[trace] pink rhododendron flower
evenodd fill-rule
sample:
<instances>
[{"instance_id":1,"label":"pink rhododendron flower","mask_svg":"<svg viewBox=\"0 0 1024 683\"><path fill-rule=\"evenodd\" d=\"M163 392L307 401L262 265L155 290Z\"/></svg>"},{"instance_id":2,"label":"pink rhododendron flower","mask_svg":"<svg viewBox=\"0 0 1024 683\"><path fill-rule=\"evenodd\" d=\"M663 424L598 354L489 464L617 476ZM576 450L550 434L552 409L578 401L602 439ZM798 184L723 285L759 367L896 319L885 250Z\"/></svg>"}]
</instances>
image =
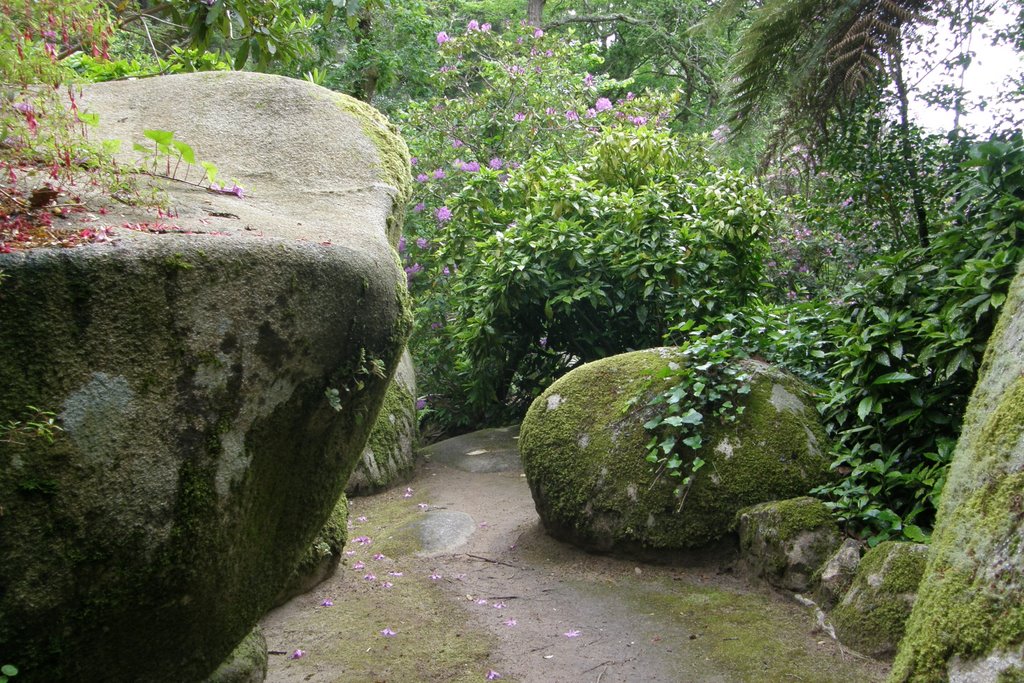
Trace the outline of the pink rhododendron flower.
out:
<instances>
[{"instance_id":1,"label":"pink rhododendron flower","mask_svg":"<svg viewBox=\"0 0 1024 683\"><path fill-rule=\"evenodd\" d=\"M520 122L525 121L526 117L526 114L521 112L517 112L513 117L513 121L516 122Z\"/></svg>"},{"instance_id":2,"label":"pink rhododendron flower","mask_svg":"<svg viewBox=\"0 0 1024 683\"><path fill-rule=\"evenodd\" d=\"M603 97L597 100L595 104L594 109L599 112L605 111L611 109L613 106L609 98Z\"/></svg>"},{"instance_id":3,"label":"pink rhododendron flower","mask_svg":"<svg viewBox=\"0 0 1024 683\"><path fill-rule=\"evenodd\" d=\"M489 161L488 166L491 170L500 170L504 164L500 158L495 157Z\"/></svg>"},{"instance_id":4,"label":"pink rhododendron flower","mask_svg":"<svg viewBox=\"0 0 1024 683\"><path fill-rule=\"evenodd\" d=\"M438 180L443 179L447 176L443 169L438 168L433 171L433 177Z\"/></svg>"},{"instance_id":5,"label":"pink rhododendron flower","mask_svg":"<svg viewBox=\"0 0 1024 683\"><path fill-rule=\"evenodd\" d=\"M594 84L594 76L588 72L583 79L583 83L585 87L592 87Z\"/></svg>"},{"instance_id":6,"label":"pink rhododendron flower","mask_svg":"<svg viewBox=\"0 0 1024 683\"><path fill-rule=\"evenodd\" d=\"M492 27L490 23L485 23L480 26L480 31L485 33L490 31Z\"/></svg>"},{"instance_id":7,"label":"pink rhododendron flower","mask_svg":"<svg viewBox=\"0 0 1024 683\"><path fill-rule=\"evenodd\" d=\"M438 45L442 45L451 39L445 31L442 31L437 34L436 38Z\"/></svg>"},{"instance_id":8,"label":"pink rhododendron flower","mask_svg":"<svg viewBox=\"0 0 1024 683\"><path fill-rule=\"evenodd\" d=\"M533 33L534 38L540 38L544 36L544 32L542 29L538 28Z\"/></svg>"},{"instance_id":9,"label":"pink rhododendron flower","mask_svg":"<svg viewBox=\"0 0 1024 683\"><path fill-rule=\"evenodd\" d=\"M426 206L424 202L419 202L414 206L413 211L417 213L419 213L425 210Z\"/></svg>"},{"instance_id":10,"label":"pink rhododendron flower","mask_svg":"<svg viewBox=\"0 0 1024 683\"><path fill-rule=\"evenodd\" d=\"M470 32L479 30L480 26L479 22L475 19L469 21L467 25L467 32Z\"/></svg>"},{"instance_id":11,"label":"pink rhododendron flower","mask_svg":"<svg viewBox=\"0 0 1024 683\"><path fill-rule=\"evenodd\" d=\"M419 249L427 249L429 243L427 239L422 237L416 238L416 244Z\"/></svg>"},{"instance_id":12,"label":"pink rhododendron flower","mask_svg":"<svg viewBox=\"0 0 1024 683\"><path fill-rule=\"evenodd\" d=\"M569 121L578 121L579 117L577 113L573 110L569 110L565 112L565 118Z\"/></svg>"}]
</instances>

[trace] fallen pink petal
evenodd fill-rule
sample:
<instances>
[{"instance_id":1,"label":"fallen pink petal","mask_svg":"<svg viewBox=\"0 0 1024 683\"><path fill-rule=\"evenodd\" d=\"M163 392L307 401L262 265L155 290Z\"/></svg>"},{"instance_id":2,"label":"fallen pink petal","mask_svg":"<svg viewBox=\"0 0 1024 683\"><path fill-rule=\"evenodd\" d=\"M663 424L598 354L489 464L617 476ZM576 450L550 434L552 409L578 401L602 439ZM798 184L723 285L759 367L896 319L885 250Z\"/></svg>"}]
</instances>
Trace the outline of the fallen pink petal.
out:
<instances>
[{"instance_id":1,"label":"fallen pink petal","mask_svg":"<svg viewBox=\"0 0 1024 683\"><path fill-rule=\"evenodd\" d=\"M299 659L306 654L305 650L297 649L291 654L290 659Z\"/></svg>"},{"instance_id":2,"label":"fallen pink petal","mask_svg":"<svg viewBox=\"0 0 1024 683\"><path fill-rule=\"evenodd\" d=\"M381 553L377 553L373 555L373 559L378 561L386 559L385 555Z\"/></svg>"},{"instance_id":3,"label":"fallen pink petal","mask_svg":"<svg viewBox=\"0 0 1024 683\"><path fill-rule=\"evenodd\" d=\"M488 603L489 602L485 599L481 598L475 601L477 605L487 605Z\"/></svg>"},{"instance_id":4,"label":"fallen pink petal","mask_svg":"<svg viewBox=\"0 0 1024 683\"><path fill-rule=\"evenodd\" d=\"M403 572L399 571L392 571L388 572L390 576L396 577L400 577L403 576Z\"/></svg>"},{"instance_id":5,"label":"fallen pink petal","mask_svg":"<svg viewBox=\"0 0 1024 683\"><path fill-rule=\"evenodd\" d=\"M364 568L365 564L361 561L357 561L353 566L353 570L360 570Z\"/></svg>"},{"instance_id":6,"label":"fallen pink petal","mask_svg":"<svg viewBox=\"0 0 1024 683\"><path fill-rule=\"evenodd\" d=\"M418 506L421 510L427 510L429 507L429 505L425 503L419 503Z\"/></svg>"},{"instance_id":7,"label":"fallen pink petal","mask_svg":"<svg viewBox=\"0 0 1024 683\"><path fill-rule=\"evenodd\" d=\"M514 618L511 618L502 623L505 623L503 624L509 627L513 627L517 626L518 621Z\"/></svg>"},{"instance_id":8,"label":"fallen pink petal","mask_svg":"<svg viewBox=\"0 0 1024 683\"><path fill-rule=\"evenodd\" d=\"M506 607L507 605L503 602L498 602L492 605L495 609L502 609Z\"/></svg>"},{"instance_id":9,"label":"fallen pink petal","mask_svg":"<svg viewBox=\"0 0 1024 683\"><path fill-rule=\"evenodd\" d=\"M363 576L364 580L371 581L375 581L377 577L373 574L369 573Z\"/></svg>"},{"instance_id":10,"label":"fallen pink petal","mask_svg":"<svg viewBox=\"0 0 1024 683\"><path fill-rule=\"evenodd\" d=\"M564 633L563 635L568 638L575 638L580 636L581 632L575 628Z\"/></svg>"},{"instance_id":11,"label":"fallen pink petal","mask_svg":"<svg viewBox=\"0 0 1024 683\"><path fill-rule=\"evenodd\" d=\"M368 545L372 544L372 538L365 536L359 536L351 540L356 543L360 545Z\"/></svg>"},{"instance_id":12,"label":"fallen pink petal","mask_svg":"<svg viewBox=\"0 0 1024 683\"><path fill-rule=\"evenodd\" d=\"M365 522L369 519L365 516L360 516L356 518L357 523L358 522Z\"/></svg>"},{"instance_id":13,"label":"fallen pink petal","mask_svg":"<svg viewBox=\"0 0 1024 683\"><path fill-rule=\"evenodd\" d=\"M441 579L444 577L441 575L436 573L432 573L429 578L432 580L436 581Z\"/></svg>"},{"instance_id":14,"label":"fallen pink petal","mask_svg":"<svg viewBox=\"0 0 1024 683\"><path fill-rule=\"evenodd\" d=\"M386 628L380 631L381 635L385 637L394 637L398 633L387 626Z\"/></svg>"},{"instance_id":15,"label":"fallen pink petal","mask_svg":"<svg viewBox=\"0 0 1024 683\"><path fill-rule=\"evenodd\" d=\"M323 600L320 604L321 606L326 607L331 607L334 605L333 601L329 598Z\"/></svg>"},{"instance_id":16,"label":"fallen pink petal","mask_svg":"<svg viewBox=\"0 0 1024 683\"><path fill-rule=\"evenodd\" d=\"M497 680L502 678L501 674L495 671L489 670L486 675L486 680Z\"/></svg>"},{"instance_id":17,"label":"fallen pink petal","mask_svg":"<svg viewBox=\"0 0 1024 683\"><path fill-rule=\"evenodd\" d=\"M384 581L381 585L383 589L388 589L392 588L394 584L392 582L388 581Z\"/></svg>"}]
</instances>

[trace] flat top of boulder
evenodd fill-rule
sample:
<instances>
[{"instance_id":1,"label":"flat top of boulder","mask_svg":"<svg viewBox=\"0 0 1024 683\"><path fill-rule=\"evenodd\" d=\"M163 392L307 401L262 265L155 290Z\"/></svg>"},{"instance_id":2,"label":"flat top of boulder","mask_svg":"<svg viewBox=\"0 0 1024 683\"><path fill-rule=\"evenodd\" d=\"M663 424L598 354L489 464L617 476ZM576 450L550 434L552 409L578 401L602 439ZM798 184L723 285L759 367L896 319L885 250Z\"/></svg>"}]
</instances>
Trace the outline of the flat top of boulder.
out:
<instances>
[{"instance_id":1,"label":"flat top of boulder","mask_svg":"<svg viewBox=\"0 0 1024 683\"><path fill-rule=\"evenodd\" d=\"M399 222L391 219L395 211L402 212L410 184L407 147L385 118L366 104L308 82L271 75L246 72L206 72L86 85L79 101L80 110L100 115L98 127L89 134L95 140L115 139L123 142L121 157L137 161L140 153L131 151L133 143L152 149L154 142L143 135L145 130L166 130L193 149L198 160L215 164L220 184L244 187L244 199L173 181L164 183L175 213L158 221L173 233L206 234L247 239L278 238L356 247L397 243ZM111 204L109 213L94 222L119 228L132 223L154 224L154 212ZM203 170L193 166L187 176L190 181L203 180ZM186 179L186 166L183 162L174 174L177 179ZM153 235L153 229L128 234Z\"/></svg>"},{"instance_id":2,"label":"flat top of boulder","mask_svg":"<svg viewBox=\"0 0 1024 683\"><path fill-rule=\"evenodd\" d=\"M431 445L423 449L423 454L431 460L449 465L463 471L477 473L511 471L522 468L518 449L519 425L482 430L448 439Z\"/></svg>"}]
</instances>

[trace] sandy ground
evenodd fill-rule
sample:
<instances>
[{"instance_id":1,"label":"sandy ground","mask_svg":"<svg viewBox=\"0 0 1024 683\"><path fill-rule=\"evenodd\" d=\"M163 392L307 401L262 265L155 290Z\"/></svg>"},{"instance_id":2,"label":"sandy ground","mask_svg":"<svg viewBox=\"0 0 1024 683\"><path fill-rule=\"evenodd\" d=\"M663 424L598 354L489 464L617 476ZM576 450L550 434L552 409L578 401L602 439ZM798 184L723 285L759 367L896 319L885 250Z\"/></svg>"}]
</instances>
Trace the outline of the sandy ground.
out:
<instances>
[{"instance_id":1,"label":"sandy ground","mask_svg":"<svg viewBox=\"0 0 1024 683\"><path fill-rule=\"evenodd\" d=\"M421 465L413 482L389 492L351 501L348 553L334 577L269 614L262 623L270 651L269 683L364 681L460 681L499 680L543 683L727 681L881 681L887 667L839 647L816 627L813 616L789 596L751 584L734 575L728 565L696 567L662 566L588 554L548 538L540 527L526 481L520 471L470 472L437 461ZM459 512L464 528L449 530L455 542L469 534L463 544L432 554L423 552L416 525L441 513Z\"/></svg>"}]
</instances>

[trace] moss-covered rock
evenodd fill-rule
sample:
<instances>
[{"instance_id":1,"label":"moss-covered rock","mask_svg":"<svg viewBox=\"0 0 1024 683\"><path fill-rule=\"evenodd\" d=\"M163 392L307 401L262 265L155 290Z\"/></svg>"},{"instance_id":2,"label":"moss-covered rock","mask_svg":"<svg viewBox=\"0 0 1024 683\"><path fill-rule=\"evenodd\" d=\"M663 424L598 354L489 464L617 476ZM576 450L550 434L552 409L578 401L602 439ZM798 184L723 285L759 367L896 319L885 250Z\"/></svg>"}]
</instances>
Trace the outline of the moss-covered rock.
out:
<instances>
[{"instance_id":1,"label":"moss-covered rock","mask_svg":"<svg viewBox=\"0 0 1024 683\"><path fill-rule=\"evenodd\" d=\"M407 480L412 474L415 464L415 442L417 425L415 375L411 355L406 351L393 379L386 392L384 402L359 461L347 484L346 493L351 496L366 495L378 492Z\"/></svg>"},{"instance_id":2,"label":"moss-covered rock","mask_svg":"<svg viewBox=\"0 0 1024 683\"><path fill-rule=\"evenodd\" d=\"M791 499L764 503L741 510L738 514L738 520L741 562L750 573L777 587L802 593L812 588L813 579L829 556L834 552L841 542L841 535L837 523L822 501L807 496Z\"/></svg>"},{"instance_id":3,"label":"moss-covered rock","mask_svg":"<svg viewBox=\"0 0 1024 683\"><path fill-rule=\"evenodd\" d=\"M874 657L889 658L895 654L916 597L916 592L924 571L928 547L923 544L887 541L869 550L862 558L850 590L831 614L831 620L840 641L856 650Z\"/></svg>"},{"instance_id":4,"label":"moss-covered rock","mask_svg":"<svg viewBox=\"0 0 1024 683\"><path fill-rule=\"evenodd\" d=\"M268 654L266 640L261 629L257 626L235 649L229 656L204 683L261 683L265 680L268 668Z\"/></svg>"},{"instance_id":5,"label":"moss-covered rock","mask_svg":"<svg viewBox=\"0 0 1024 683\"><path fill-rule=\"evenodd\" d=\"M279 605L296 596L307 592L332 575L340 562L343 549L347 541L348 512L349 504L346 495L341 495L330 516L300 561L274 604Z\"/></svg>"},{"instance_id":6,"label":"moss-covered rock","mask_svg":"<svg viewBox=\"0 0 1024 683\"><path fill-rule=\"evenodd\" d=\"M951 680L1019 680L1024 676L1024 525L1024 263L1013 282L998 323L987 348L978 383L968 405L961 434L940 503L928 567L890 680L924 682Z\"/></svg>"},{"instance_id":7,"label":"moss-covered rock","mask_svg":"<svg viewBox=\"0 0 1024 683\"><path fill-rule=\"evenodd\" d=\"M144 128L169 130L246 189L245 200L175 182L165 188L176 215L161 217L143 207L113 208L95 218L113 225L110 242L0 254L0 423L23 419L27 404L54 411L63 430L52 443L35 437L0 444L0 647L19 666L21 681L200 681L211 674L247 635L278 594L328 518L363 448L412 324L404 278L390 234L394 198L408 190L408 175L384 170L383 156L401 155L404 146L358 103L342 109L337 94L302 81L242 72L175 76L88 86L78 104L101 117L98 135L144 143Z\"/></svg>"},{"instance_id":8,"label":"moss-covered rock","mask_svg":"<svg viewBox=\"0 0 1024 683\"><path fill-rule=\"evenodd\" d=\"M735 424L706 424L701 455L707 463L694 480L681 511L672 483L655 477L650 464L645 461L650 434L643 427L655 411L647 402L656 392L664 390L657 373L670 364L686 362L677 349L663 348L624 354L581 366L557 381L533 403L522 425L520 447L523 463L539 515L548 533L590 549L605 551L641 551L645 549L693 549L707 546L733 530L737 510L757 503L804 494L828 478L828 462L823 454L825 437L805 384L762 363L750 361L748 368L753 375L751 392L740 400L746 411Z\"/></svg>"}]
</instances>

